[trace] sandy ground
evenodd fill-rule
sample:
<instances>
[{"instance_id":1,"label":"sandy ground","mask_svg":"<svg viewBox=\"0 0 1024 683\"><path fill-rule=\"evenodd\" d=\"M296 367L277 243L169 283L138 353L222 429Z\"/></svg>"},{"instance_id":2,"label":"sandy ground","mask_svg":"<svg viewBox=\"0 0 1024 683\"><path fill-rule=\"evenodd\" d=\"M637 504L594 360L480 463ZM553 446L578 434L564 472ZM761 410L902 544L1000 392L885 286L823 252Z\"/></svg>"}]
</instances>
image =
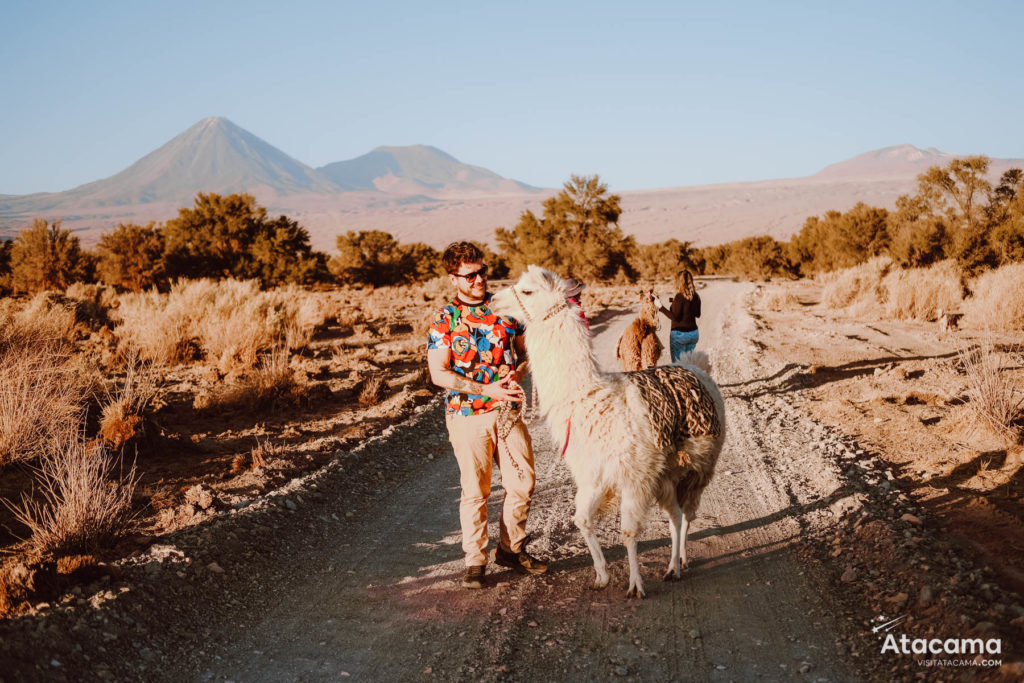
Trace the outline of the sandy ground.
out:
<instances>
[{"instance_id":1,"label":"sandy ground","mask_svg":"<svg viewBox=\"0 0 1024 683\"><path fill-rule=\"evenodd\" d=\"M609 556L612 581L606 590L592 591L592 561L571 521L574 484L541 423L531 425L538 462L538 484L530 520L531 551L551 562L548 575L524 578L493 566L489 590L462 590L457 475L438 402L421 407L416 417L264 499L245 501L207 525L181 532L124 564L122 576L0 626L0 676L14 680L363 680L781 680L835 681L912 679L925 671L908 656L882 653L871 620L900 615L899 605L880 615L862 595L882 585L891 568L882 561L853 581L844 572L847 556L827 552L868 529L888 543L884 531L912 526L901 515L922 513L918 504L897 487L868 485L884 475L885 465L835 426L812 418L788 390L794 370L763 353L764 321L751 312L751 285L715 280L701 291L704 307L699 348L710 353L727 405L728 441L690 537L691 568L678 584L658 581L669 552L667 523L652 517L639 547L649 597L641 603L624 598L627 570L614 519L605 520L599 534ZM598 358L612 371L615 341L633 312L609 309L593 321ZM918 531L912 553L929 552L929 535ZM905 564L899 543L885 556L891 564ZM959 670L931 671L927 679L953 678ZM944 564L934 561L931 576L944 581ZM967 559L949 571L978 571ZM495 518L501 485L497 479L491 511ZM954 616L962 614L955 601L941 604Z\"/></svg>"}]
</instances>

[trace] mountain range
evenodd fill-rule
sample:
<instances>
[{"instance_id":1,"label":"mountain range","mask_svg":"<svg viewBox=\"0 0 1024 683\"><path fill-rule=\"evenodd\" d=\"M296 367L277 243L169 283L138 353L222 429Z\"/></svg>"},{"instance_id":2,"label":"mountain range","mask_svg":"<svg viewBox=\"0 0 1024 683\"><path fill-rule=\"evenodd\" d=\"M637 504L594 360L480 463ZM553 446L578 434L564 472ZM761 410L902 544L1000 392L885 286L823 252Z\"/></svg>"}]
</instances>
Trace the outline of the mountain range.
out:
<instances>
[{"instance_id":1,"label":"mountain range","mask_svg":"<svg viewBox=\"0 0 1024 683\"><path fill-rule=\"evenodd\" d=\"M459 238L490 239L496 226L512 226L524 209L539 211L542 200L556 192L504 177L485 168L466 164L432 146L378 147L359 157L312 168L226 119L209 116L117 174L63 192L0 196L0 237L14 235L35 217L59 218L89 245L102 232L120 223L171 219L179 207L190 206L197 192L249 192L272 213L287 213L309 230L315 247L330 251L337 235L347 230L382 229L405 241L423 241L438 247ZM898 195L914 190L916 175L931 166L945 164L956 156L928 148L901 145L875 150L829 166L805 178L622 192L621 228L642 243L674 238L701 244L718 243L756 234L770 234L784 240L799 229L806 217L832 209L845 210L858 201L890 207ZM992 159L992 175L1024 164L1024 159Z\"/></svg>"}]
</instances>

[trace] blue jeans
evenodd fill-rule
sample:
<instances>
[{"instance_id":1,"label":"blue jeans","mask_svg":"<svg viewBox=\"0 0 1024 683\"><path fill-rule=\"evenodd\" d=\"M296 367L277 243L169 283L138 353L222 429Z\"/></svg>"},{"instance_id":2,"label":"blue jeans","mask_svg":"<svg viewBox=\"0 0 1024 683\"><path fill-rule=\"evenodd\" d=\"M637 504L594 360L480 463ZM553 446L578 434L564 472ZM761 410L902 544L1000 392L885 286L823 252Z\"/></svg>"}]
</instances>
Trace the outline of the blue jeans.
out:
<instances>
[{"instance_id":1,"label":"blue jeans","mask_svg":"<svg viewBox=\"0 0 1024 683\"><path fill-rule=\"evenodd\" d=\"M693 351L699 339L699 331L695 330L687 332L676 330L670 330L670 351L672 362L678 362L683 353Z\"/></svg>"}]
</instances>

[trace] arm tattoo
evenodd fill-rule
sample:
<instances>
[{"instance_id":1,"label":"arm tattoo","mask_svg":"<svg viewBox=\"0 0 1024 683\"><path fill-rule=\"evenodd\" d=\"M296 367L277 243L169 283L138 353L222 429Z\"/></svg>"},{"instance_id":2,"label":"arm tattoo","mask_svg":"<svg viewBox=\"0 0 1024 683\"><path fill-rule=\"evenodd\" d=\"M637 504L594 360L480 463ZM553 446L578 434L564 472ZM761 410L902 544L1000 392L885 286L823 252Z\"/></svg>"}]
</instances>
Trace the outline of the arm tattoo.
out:
<instances>
[{"instance_id":1,"label":"arm tattoo","mask_svg":"<svg viewBox=\"0 0 1024 683\"><path fill-rule=\"evenodd\" d=\"M470 394L478 394L482 395L484 390L484 385L468 380L461 376L458 376L453 383L453 389L460 392Z\"/></svg>"}]
</instances>

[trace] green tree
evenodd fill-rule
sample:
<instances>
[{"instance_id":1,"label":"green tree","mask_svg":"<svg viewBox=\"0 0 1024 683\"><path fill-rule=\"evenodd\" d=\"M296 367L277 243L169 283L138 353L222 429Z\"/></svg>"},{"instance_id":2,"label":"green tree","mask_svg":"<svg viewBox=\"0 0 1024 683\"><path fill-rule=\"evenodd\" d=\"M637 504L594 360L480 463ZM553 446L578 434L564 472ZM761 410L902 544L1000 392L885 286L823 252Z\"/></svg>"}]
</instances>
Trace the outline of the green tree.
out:
<instances>
[{"instance_id":1,"label":"green tree","mask_svg":"<svg viewBox=\"0 0 1024 683\"><path fill-rule=\"evenodd\" d=\"M674 279L684 269L689 269L693 274L699 271L693 257L693 250L690 242L682 242L674 238L658 243L637 245L631 261L633 268L640 278L647 280L657 280Z\"/></svg>"},{"instance_id":2,"label":"green tree","mask_svg":"<svg viewBox=\"0 0 1024 683\"><path fill-rule=\"evenodd\" d=\"M10 263L11 249L13 244L12 240L4 239L0 239L0 294L9 289L10 271Z\"/></svg>"},{"instance_id":3,"label":"green tree","mask_svg":"<svg viewBox=\"0 0 1024 683\"><path fill-rule=\"evenodd\" d=\"M98 259L97 272L100 280L106 284L131 291L137 292L153 286L164 287L166 283L164 264L164 239L162 229L152 222L145 226L130 223L120 224L114 230L102 234L96 249Z\"/></svg>"},{"instance_id":4,"label":"green tree","mask_svg":"<svg viewBox=\"0 0 1024 683\"><path fill-rule=\"evenodd\" d=\"M311 249L308 232L297 223L286 216L282 215L272 221L264 221L249 247L251 276L259 279L264 285L279 284L309 284L327 279L326 256Z\"/></svg>"},{"instance_id":5,"label":"green tree","mask_svg":"<svg viewBox=\"0 0 1024 683\"><path fill-rule=\"evenodd\" d=\"M989 241L1000 265L1024 260L1024 171L1014 168L1004 172L998 185L993 192L986 213L990 228Z\"/></svg>"},{"instance_id":6,"label":"green tree","mask_svg":"<svg viewBox=\"0 0 1024 683\"><path fill-rule=\"evenodd\" d=\"M517 225L511 229L499 228L496 232L498 244L515 276L532 263L584 280L598 280L609 279L622 273L631 278L636 276L629 260L636 248L633 238L624 236L617 224L621 212L619 195L608 195L606 186L597 175L588 177L572 175L557 195L543 201L543 217L538 219L531 211L524 211Z\"/></svg>"},{"instance_id":7,"label":"green tree","mask_svg":"<svg viewBox=\"0 0 1024 683\"><path fill-rule=\"evenodd\" d=\"M309 244L308 232L286 216L270 219L265 208L257 205L254 198L247 194L218 195L199 193L192 208L180 208L178 217L167 222L164 229L165 243L165 265L168 277L233 277L241 279L256 278L265 286L291 282L309 282L322 270L322 258L316 255Z\"/></svg>"},{"instance_id":8,"label":"green tree","mask_svg":"<svg viewBox=\"0 0 1024 683\"><path fill-rule=\"evenodd\" d=\"M807 219L802 229L789 243L789 259L805 273L829 271L856 265L887 250L890 240L887 223L889 211L859 203L847 212L829 211L822 217L813 216Z\"/></svg>"},{"instance_id":9,"label":"green tree","mask_svg":"<svg viewBox=\"0 0 1024 683\"><path fill-rule=\"evenodd\" d=\"M44 219L36 218L30 228L22 231L14 241L10 253L11 286L14 291L32 293L51 289L64 290L70 283L86 279L89 264L80 247L79 239L68 230L62 229L60 219L50 224Z\"/></svg>"},{"instance_id":10,"label":"green tree","mask_svg":"<svg viewBox=\"0 0 1024 683\"><path fill-rule=\"evenodd\" d=\"M779 276L792 277L798 270L788 258L787 245L769 236L756 236L702 249L701 259L705 262L703 272L707 274L729 274L754 279L766 279Z\"/></svg>"}]
</instances>

